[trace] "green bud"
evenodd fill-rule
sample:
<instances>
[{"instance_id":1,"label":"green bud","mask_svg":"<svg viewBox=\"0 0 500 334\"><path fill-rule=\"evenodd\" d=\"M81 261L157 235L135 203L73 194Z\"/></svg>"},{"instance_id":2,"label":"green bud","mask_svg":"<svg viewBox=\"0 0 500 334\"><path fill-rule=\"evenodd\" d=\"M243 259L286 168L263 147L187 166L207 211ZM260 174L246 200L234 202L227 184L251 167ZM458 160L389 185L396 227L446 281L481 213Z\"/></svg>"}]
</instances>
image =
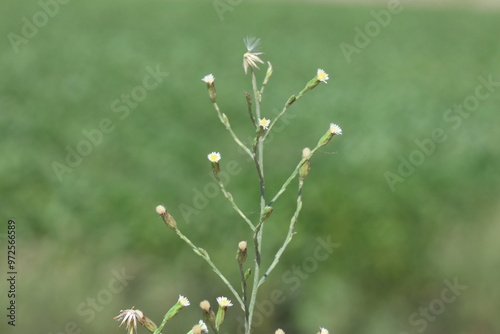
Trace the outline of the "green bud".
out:
<instances>
[{"instance_id":1,"label":"green bud","mask_svg":"<svg viewBox=\"0 0 500 334\"><path fill-rule=\"evenodd\" d=\"M248 279L250 276L252 272L251 268L248 268L245 272L244 277L245 281L248 280Z\"/></svg>"},{"instance_id":2,"label":"green bud","mask_svg":"<svg viewBox=\"0 0 500 334\"><path fill-rule=\"evenodd\" d=\"M226 308L222 307L219 306L219 308L216 316L215 323L216 330L219 330L221 325L223 322L225 318Z\"/></svg>"},{"instance_id":3,"label":"green bud","mask_svg":"<svg viewBox=\"0 0 500 334\"><path fill-rule=\"evenodd\" d=\"M273 67L272 65L268 60L267 64L268 62L268 67L265 78L263 82L263 86L265 86L267 83L269 79L273 73Z\"/></svg>"},{"instance_id":4,"label":"green bud","mask_svg":"<svg viewBox=\"0 0 500 334\"><path fill-rule=\"evenodd\" d=\"M269 217L272 213L274 209L270 206L266 206L264 209L264 210L261 220L263 222L269 218Z\"/></svg>"},{"instance_id":5,"label":"green bud","mask_svg":"<svg viewBox=\"0 0 500 334\"><path fill-rule=\"evenodd\" d=\"M293 95L287 100L286 105L286 107L288 107L294 103L296 101L297 97L294 95Z\"/></svg>"}]
</instances>

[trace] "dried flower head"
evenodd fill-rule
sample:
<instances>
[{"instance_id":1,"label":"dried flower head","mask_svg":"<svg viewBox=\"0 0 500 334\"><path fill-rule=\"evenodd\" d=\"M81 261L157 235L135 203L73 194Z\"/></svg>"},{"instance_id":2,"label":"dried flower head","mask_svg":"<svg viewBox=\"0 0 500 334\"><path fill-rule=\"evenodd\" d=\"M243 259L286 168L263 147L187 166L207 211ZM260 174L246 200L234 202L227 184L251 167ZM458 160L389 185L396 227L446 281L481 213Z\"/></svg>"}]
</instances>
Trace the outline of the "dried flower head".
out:
<instances>
[{"instance_id":1,"label":"dried flower head","mask_svg":"<svg viewBox=\"0 0 500 334\"><path fill-rule=\"evenodd\" d=\"M244 43L247 49L247 52L251 52L255 49L260 46L261 41L260 39L253 36L248 36L244 38Z\"/></svg>"},{"instance_id":2,"label":"dried flower head","mask_svg":"<svg viewBox=\"0 0 500 334\"><path fill-rule=\"evenodd\" d=\"M202 82L203 81L209 85L212 85L214 83L215 79L216 78L212 75L214 74L210 74L205 76L202 78Z\"/></svg>"},{"instance_id":3,"label":"dried flower head","mask_svg":"<svg viewBox=\"0 0 500 334\"><path fill-rule=\"evenodd\" d=\"M167 212L165 207L162 205L158 205L156 208L156 212L160 215L164 215Z\"/></svg>"},{"instance_id":4,"label":"dried flower head","mask_svg":"<svg viewBox=\"0 0 500 334\"><path fill-rule=\"evenodd\" d=\"M268 129L268 128L270 124L270 120L265 118L257 120L259 121L259 126L263 128L264 130Z\"/></svg>"},{"instance_id":5,"label":"dried flower head","mask_svg":"<svg viewBox=\"0 0 500 334\"><path fill-rule=\"evenodd\" d=\"M194 325L189 333L196 334L201 334L202 332L202 330L200 326L198 325Z\"/></svg>"},{"instance_id":6,"label":"dried flower head","mask_svg":"<svg viewBox=\"0 0 500 334\"><path fill-rule=\"evenodd\" d=\"M261 64L265 64L264 63L258 56L264 54L261 52L254 52L254 51L260 44L260 39L258 39L254 37L247 37L244 39L244 43L246 47L247 51L243 56L243 65L245 73L246 75L248 71L248 67L260 69L259 68L256 63L256 62L260 62Z\"/></svg>"},{"instance_id":7,"label":"dried flower head","mask_svg":"<svg viewBox=\"0 0 500 334\"><path fill-rule=\"evenodd\" d=\"M247 250L247 242L245 241L240 241L238 245L239 250L242 251L242 252Z\"/></svg>"},{"instance_id":8,"label":"dried flower head","mask_svg":"<svg viewBox=\"0 0 500 334\"><path fill-rule=\"evenodd\" d=\"M329 332L326 328L320 327L320 329L319 334L329 334Z\"/></svg>"},{"instance_id":9,"label":"dried flower head","mask_svg":"<svg viewBox=\"0 0 500 334\"><path fill-rule=\"evenodd\" d=\"M317 79L322 82L327 83L327 81L329 78L328 74L322 69L318 69L317 72Z\"/></svg>"},{"instance_id":10,"label":"dried flower head","mask_svg":"<svg viewBox=\"0 0 500 334\"><path fill-rule=\"evenodd\" d=\"M199 326L201 330L205 333L208 333L208 329L207 326L204 321L200 320L199 321Z\"/></svg>"},{"instance_id":11,"label":"dried flower head","mask_svg":"<svg viewBox=\"0 0 500 334\"><path fill-rule=\"evenodd\" d=\"M129 333L133 333L135 331L137 334L137 323L138 321L141 325L144 317L143 313L139 310L136 310L132 308L133 309L121 310L120 309L120 314L112 319L119 321L121 320L119 327L125 323L126 324L126 328Z\"/></svg>"},{"instance_id":12,"label":"dried flower head","mask_svg":"<svg viewBox=\"0 0 500 334\"><path fill-rule=\"evenodd\" d=\"M275 332L275 334L285 334L285 332L281 329L277 329Z\"/></svg>"},{"instance_id":13,"label":"dried flower head","mask_svg":"<svg viewBox=\"0 0 500 334\"><path fill-rule=\"evenodd\" d=\"M219 152L213 152L209 154L207 156L210 162L214 163L218 163L221 159L221 156Z\"/></svg>"},{"instance_id":14,"label":"dried flower head","mask_svg":"<svg viewBox=\"0 0 500 334\"><path fill-rule=\"evenodd\" d=\"M202 300L204 301L200 302L200 307L203 311L207 313L210 312L211 307L209 302L206 300Z\"/></svg>"},{"instance_id":15,"label":"dried flower head","mask_svg":"<svg viewBox=\"0 0 500 334\"><path fill-rule=\"evenodd\" d=\"M232 306L234 306L233 305L230 300L226 297L218 297L216 298L218 303L221 308L226 308Z\"/></svg>"},{"instance_id":16,"label":"dried flower head","mask_svg":"<svg viewBox=\"0 0 500 334\"><path fill-rule=\"evenodd\" d=\"M309 157L310 153L311 155L311 151L310 148L307 147L303 149L302 154L302 158L306 158Z\"/></svg>"},{"instance_id":17,"label":"dried flower head","mask_svg":"<svg viewBox=\"0 0 500 334\"><path fill-rule=\"evenodd\" d=\"M189 306L190 304L189 300L185 297L181 295L179 295L178 303L179 303L184 307Z\"/></svg>"},{"instance_id":18,"label":"dried flower head","mask_svg":"<svg viewBox=\"0 0 500 334\"><path fill-rule=\"evenodd\" d=\"M330 128L329 130L332 135L340 135L342 134L342 130L339 125L335 124L336 123L332 123L330 124Z\"/></svg>"}]
</instances>

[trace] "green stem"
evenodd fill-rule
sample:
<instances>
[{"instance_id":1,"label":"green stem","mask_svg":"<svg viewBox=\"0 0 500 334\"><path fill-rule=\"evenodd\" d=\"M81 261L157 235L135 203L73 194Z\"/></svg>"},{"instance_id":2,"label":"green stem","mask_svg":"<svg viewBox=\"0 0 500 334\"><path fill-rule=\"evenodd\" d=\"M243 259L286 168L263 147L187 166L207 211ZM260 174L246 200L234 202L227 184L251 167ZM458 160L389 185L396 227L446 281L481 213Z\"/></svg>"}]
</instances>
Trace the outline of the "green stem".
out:
<instances>
[{"instance_id":1,"label":"green stem","mask_svg":"<svg viewBox=\"0 0 500 334\"><path fill-rule=\"evenodd\" d=\"M247 320L249 316L248 306L247 291L247 284L245 276L245 272L243 267L243 263L239 263L239 267L242 283L242 297L245 307L244 306L245 318L245 332L247 332L248 325L248 321Z\"/></svg>"},{"instance_id":2,"label":"green stem","mask_svg":"<svg viewBox=\"0 0 500 334\"><path fill-rule=\"evenodd\" d=\"M252 101L251 96L249 93L245 92L246 99L247 103L247 110L248 112L253 125L254 125L255 129L256 127L257 129L258 125L253 114L252 109Z\"/></svg>"},{"instance_id":3,"label":"green stem","mask_svg":"<svg viewBox=\"0 0 500 334\"><path fill-rule=\"evenodd\" d=\"M236 135L232 129L228 120L227 117L223 117L226 116L222 114L218 105L216 102L213 102L214 109L215 109L221 122L225 125L226 129L230 132L230 134L237 144L252 158L253 158L252 154L250 150L247 146L243 144L239 138Z\"/></svg>"},{"instance_id":4,"label":"green stem","mask_svg":"<svg viewBox=\"0 0 500 334\"><path fill-rule=\"evenodd\" d=\"M237 292L231 284L225 277L218 269L215 265L210 259L207 252L194 245L180 230L176 228L175 230L176 234L192 248L194 252L205 260L216 274L217 274L230 290L233 294L236 299L240 304L243 309L245 305Z\"/></svg>"},{"instance_id":5,"label":"green stem","mask_svg":"<svg viewBox=\"0 0 500 334\"><path fill-rule=\"evenodd\" d=\"M245 334L249 334L251 331L253 316L259 285L259 280L261 260L261 248L263 231L261 222L266 204L265 201L265 182L263 168L263 158L264 138L266 137L257 136L254 151L253 158L255 162L260 184L260 204L261 208L260 213L260 218L259 229L254 231L254 235L253 239L254 243L255 255L254 281L252 286L252 290L248 308L247 322L248 326L246 329ZM252 68L252 83L256 109L256 115L259 120L261 116L261 96L257 87L256 77Z\"/></svg>"},{"instance_id":6,"label":"green stem","mask_svg":"<svg viewBox=\"0 0 500 334\"><path fill-rule=\"evenodd\" d=\"M298 220L299 215L302 208L302 191L304 179L299 179L299 185L297 201L297 206L294 214L290 222L289 229L287 235L283 244L277 252L273 261L262 277L259 282L259 286L264 283L264 282L275 267L278 263L280 259L286 248L292 239L294 235L294 229L295 225Z\"/></svg>"},{"instance_id":7,"label":"green stem","mask_svg":"<svg viewBox=\"0 0 500 334\"><path fill-rule=\"evenodd\" d=\"M286 189L291 182L297 175L299 171L301 166L308 160L309 160L317 149L319 149L319 145L312 150L310 155L307 157L302 158L290 176L285 182L282 186L281 188L273 198L268 205L271 206L281 195Z\"/></svg>"},{"instance_id":8,"label":"green stem","mask_svg":"<svg viewBox=\"0 0 500 334\"><path fill-rule=\"evenodd\" d=\"M224 185L218 176L217 178L216 176L216 180L224 195L230 202L233 208L245 221L249 226L252 231L254 231L255 227L245 214L241 211L235 202L231 194L226 190Z\"/></svg>"}]
</instances>

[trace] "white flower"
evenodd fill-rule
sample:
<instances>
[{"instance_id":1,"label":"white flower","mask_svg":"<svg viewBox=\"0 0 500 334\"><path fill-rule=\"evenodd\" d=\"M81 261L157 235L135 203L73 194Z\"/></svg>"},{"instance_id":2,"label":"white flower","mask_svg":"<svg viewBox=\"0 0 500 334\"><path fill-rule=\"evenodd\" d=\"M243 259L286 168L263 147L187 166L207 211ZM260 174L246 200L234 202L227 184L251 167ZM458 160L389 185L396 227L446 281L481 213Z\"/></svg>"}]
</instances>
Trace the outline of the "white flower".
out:
<instances>
[{"instance_id":1,"label":"white flower","mask_svg":"<svg viewBox=\"0 0 500 334\"><path fill-rule=\"evenodd\" d=\"M141 325L143 323L143 319L144 317L143 313L139 310L129 309L125 310L121 310L119 315L113 318L119 321L121 320L120 326L126 322L126 326L127 332L132 333L135 331L137 334L137 323L138 321Z\"/></svg>"},{"instance_id":2,"label":"white flower","mask_svg":"<svg viewBox=\"0 0 500 334\"><path fill-rule=\"evenodd\" d=\"M229 299L225 297L217 297L216 299L218 303L221 308L226 308L232 306L234 306L233 305Z\"/></svg>"},{"instance_id":3,"label":"white flower","mask_svg":"<svg viewBox=\"0 0 500 334\"><path fill-rule=\"evenodd\" d=\"M329 334L329 331L325 328L320 327L320 329L319 334Z\"/></svg>"},{"instance_id":4,"label":"white flower","mask_svg":"<svg viewBox=\"0 0 500 334\"><path fill-rule=\"evenodd\" d=\"M332 123L330 124L330 128L329 130L332 135L340 135L342 134L342 130L339 125L335 124L336 123Z\"/></svg>"},{"instance_id":5,"label":"white flower","mask_svg":"<svg viewBox=\"0 0 500 334\"><path fill-rule=\"evenodd\" d=\"M199 326L204 333L208 333L208 329L206 324L201 320L199 322Z\"/></svg>"},{"instance_id":6,"label":"white flower","mask_svg":"<svg viewBox=\"0 0 500 334\"><path fill-rule=\"evenodd\" d=\"M217 163L221 160L221 156L219 152L213 152L209 154L208 155L208 159L213 163Z\"/></svg>"},{"instance_id":7,"label":"white flower","mask_svg":"<svg viewBox=\"0 0 500 334\"><path fill-rule=\"evenodd\" d=\"M259 119L259 126L260 126L264 129L268 129L268 128L270 124L270 120L265 118L261 119Z\"/></svg>"},{"instance_id":8,"label":"white flower","mask_svg":"<svg viewBox=\"0 0 500 334\"><path fill-rule=\"evenodd\" d=\"M259 69L259 68L256 63L257 62L261 62L259 63L264 64L264 62L257 56L264 54L261 52L254 52L254 49L258 47L260 44L260 39L258 39L254 37L246 37L244 40L245 45L248 51L244 54L243 59L243 65L245 73L246 75L248 71L248 67L256 68Z\"/></svg>"},{"instance_id":9,"label":"white flower","mask_svg":"<svg viewBox=\"0 0 500 334\"><path fill-rule=\"evenodd\" d=\"M328 74L322 69L318 69L317 72L317 79L322 82L327 83L327 81L329 78Z\"/></svg>"},{"instance_id":10,"label":"white flower","mask_svg":"<svg viewBox=\"0 0 500 334\"><path fill-rule=\"evenodd\" d=\"M202 81L203 81L209 85L212 85L214 83L215 79L216 78L212 75L214 74L210 74L203 77Z\"/></svg>"},{"instance_id":11,"label":"white flower","mask_svg":"<svg viewBox=\"0 0 500 334\"><path fill-rule=\"evenodd\" d=\"M166 213L167 212L164 206L162 205L158 205L156 208L156 212L160 215L162 215Z\"/></svg>"},{"instance_id":12,"label":"white flower","mask_svg":"<svg viewBox=\"0 0 500 334\"><path fill-rule=\"evenodd\" d=\"M184 307L189 306L190 304L189 300L185 297L181 295L179 295L179 297L178 302Z\"/></svg>"}]
</instances>

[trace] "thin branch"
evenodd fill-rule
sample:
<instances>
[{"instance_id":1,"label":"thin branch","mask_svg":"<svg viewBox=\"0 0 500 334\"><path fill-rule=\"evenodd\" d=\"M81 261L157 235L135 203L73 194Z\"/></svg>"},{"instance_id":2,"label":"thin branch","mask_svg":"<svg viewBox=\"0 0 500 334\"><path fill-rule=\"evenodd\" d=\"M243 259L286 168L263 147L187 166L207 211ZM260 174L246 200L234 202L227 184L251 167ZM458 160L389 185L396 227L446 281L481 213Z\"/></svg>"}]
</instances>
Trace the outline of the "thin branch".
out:
<instances>
[{"instance_id":1,"label":"thin branch","mask_svg":"<svg viewBox=\"0 0 500 334\"><path fill-rule=\"evenodd\" d=\"M221 279L231 291L236 299L240 304L243 309L245 305L237 292L231 284L219 270L211 260L207 252L204 250L194 245L179 229L175 228L176 234L192 248L194 252L205 260L209 265L212 269Z\"/></svg>"},{"instance_id":2,"label":"thin branch","mask_svg":"<svg viewBox=\"0 0 500 334\"><path fill-rule=\"evenodd\" d=\"M241 211L235 202L232 195L226 190L224 185L218 176L217 178L216 176L216 180L224 195L229 201L231 204L233 208L245 221L249 226L252 231L254 231L255 227L245 214Z\"/></svg>"},{"instance_id":3,"label":"thin branch","mask_svg":"<svg viewBox=\"0 0 500 334\"><path fill-rule=\"evenodd\" d=\"M289 229L287 235L283 244L277 252L273 261L265 273L260 280L258 284L259 286L262 285L272 271L278 263L283 253L295 234L294 229L295 225L298 220L299 215L302 208L302 197L303 179L299 179L299 185L297 201L297 206L293 216L292 217L290 222ZM257 225L257 230L259 227Z\"/></svg>"},{"instance_id":4,"label":"thin branch","mask_svg":"<svg viewBox=\"0 0 500 334\"><path fill-rule=\"evenodd\" d=\"M237 144L252 158L252 154L250 150L247 146L243 144L239 138L236 135L232 129L228 120L225 114L222 114L218 105L216 102L213 102L214 109L215 109L221 122L225 125L226 129L230 132L230 134Z\"/></svg>"}]
</instances>

